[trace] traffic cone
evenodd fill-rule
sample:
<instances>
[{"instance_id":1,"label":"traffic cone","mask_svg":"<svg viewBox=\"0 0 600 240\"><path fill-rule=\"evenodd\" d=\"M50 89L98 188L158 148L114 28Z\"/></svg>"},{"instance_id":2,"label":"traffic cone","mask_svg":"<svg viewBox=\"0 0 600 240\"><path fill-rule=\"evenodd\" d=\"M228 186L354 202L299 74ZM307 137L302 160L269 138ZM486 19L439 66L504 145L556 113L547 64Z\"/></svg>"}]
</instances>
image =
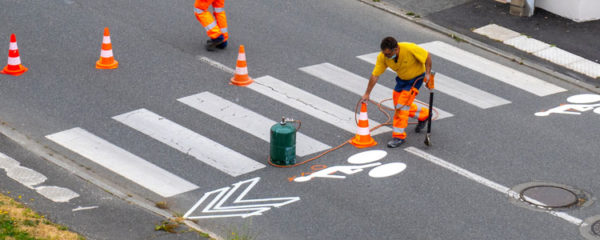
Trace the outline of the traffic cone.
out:
<instances>
[{"instance_id":1,"label":"traffic cone","mask_svg":"<svg viewBox=\"0 0 600 240\"><path fill-rule=\"evenodd\" d=\"M359 117L357 134L355 136L350 142L353 145L358 148L365 148L374 146L378 143L370 136L370 132L368 120L366 103L363 101Z\"/></svg>"},{"instance_id":2,"label":"traffic cone","mask_svg":"<svg viewBox=\"0 0 600 240\"><path fill-rule=\"evenodd\" d=\"M247 65L245 52L244 45L240 45L239 50L239 52L234 76L231 79L230 84L240 86L246 86L252 83L253 81L248 75Z\"/></svg>"},{"instance_id":3,"label":"traffic cone","mask_svg":"<svg viewBox=\"0 0 600 240\"><path fill-rule=\"evenodd\" d=\"M114 59L110 37L109 29L106 27L104 30L104 36L103 38L101 51L100 58L96 63L96 68L101 69L116 69L118 66L118 62Z\"/></svg>"},{"instance_id":4,"label":"traffic cone","mask_svg":"<svg viewBox=\"0 0 600 240\"><path fill-rule=\"evenodd\" d=\"M8 62L7 64L0 73L16 76L18 76L22 74L28 70L28 69L21 64L20 56L19 54L15 33L11 34L8 55Z\"/></svg>"}]
</instances>

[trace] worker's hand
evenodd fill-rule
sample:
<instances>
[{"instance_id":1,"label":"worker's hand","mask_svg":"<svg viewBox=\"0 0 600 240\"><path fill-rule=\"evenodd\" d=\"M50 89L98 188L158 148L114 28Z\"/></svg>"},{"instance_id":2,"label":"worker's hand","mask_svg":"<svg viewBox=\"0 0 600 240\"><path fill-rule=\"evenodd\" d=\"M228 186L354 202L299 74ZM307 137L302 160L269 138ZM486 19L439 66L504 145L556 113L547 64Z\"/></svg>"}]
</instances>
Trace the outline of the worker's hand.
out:
<instances>
[{"instance_id":1,"label":"worker's hand","mask_svg":"<svg viewBox=\"0 0 600 240\"><path fill-rule=\"evenodd\" d=\"M368 102L369 100L369 95L371 94L365 93L361 98L361 103L364 102Z\"/></svg>"}]
</instances>

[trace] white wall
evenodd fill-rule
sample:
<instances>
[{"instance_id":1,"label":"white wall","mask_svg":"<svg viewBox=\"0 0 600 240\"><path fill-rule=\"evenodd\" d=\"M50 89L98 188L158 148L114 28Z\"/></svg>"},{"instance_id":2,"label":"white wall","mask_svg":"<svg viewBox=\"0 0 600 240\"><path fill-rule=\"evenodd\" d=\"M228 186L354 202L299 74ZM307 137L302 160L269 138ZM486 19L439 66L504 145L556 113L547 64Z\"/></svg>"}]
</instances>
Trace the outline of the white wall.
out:
<instances>
[{"instance_id":1,"label":"white wall","mask_svg":"<svg viewBox=\"0 0 600 240\"><path fill-rule=\"evenodd\" d=\"M567 18L571 19L577 22L581 22L595 20L600 19L600 0L535 0L535 7L541 8L558 15Z\"/></svg>"}]
</instances>

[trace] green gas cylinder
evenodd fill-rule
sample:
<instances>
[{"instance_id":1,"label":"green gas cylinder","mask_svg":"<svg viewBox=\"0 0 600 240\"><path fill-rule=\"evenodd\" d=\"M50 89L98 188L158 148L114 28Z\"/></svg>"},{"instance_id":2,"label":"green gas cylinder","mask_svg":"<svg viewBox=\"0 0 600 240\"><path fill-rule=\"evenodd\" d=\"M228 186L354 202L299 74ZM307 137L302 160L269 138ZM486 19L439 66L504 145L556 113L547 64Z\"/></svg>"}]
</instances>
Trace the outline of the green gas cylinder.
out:
<instances>
[{"instance_id":1,"label":"green gas cylinder","mask_svg":"<svg viewBox=\"0 0 600 240\"><path fill-rule=\"evenodd\" d=\"M272 163L278 165L282 165L286 166L295 164L296 137L297 128L290 122L294 122L294 120L282 118L282 121L272 126L270 130L270 158Z\"/></svg>"}]
</instances>

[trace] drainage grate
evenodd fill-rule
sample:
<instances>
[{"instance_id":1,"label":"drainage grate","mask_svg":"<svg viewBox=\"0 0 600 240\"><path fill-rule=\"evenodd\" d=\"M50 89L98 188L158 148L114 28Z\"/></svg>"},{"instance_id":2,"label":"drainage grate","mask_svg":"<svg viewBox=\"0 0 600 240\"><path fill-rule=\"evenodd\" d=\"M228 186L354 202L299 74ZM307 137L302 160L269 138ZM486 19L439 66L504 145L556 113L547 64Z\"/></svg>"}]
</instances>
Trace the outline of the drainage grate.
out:
<instances>
[{"instance_id":1,"label":"drainage grate","mask_svg":"<svg viewBox=\"0 0 600 240\"><path fill-rule=\"evenodd\" d=\"M521 199L529 203L540 207L553 209L556 208L568 208L575 205L579 202L577 194L569 189L558 186L544 185L539 186L532 186L524 189L521 193Z\"/></svg>"}]
</instances>

